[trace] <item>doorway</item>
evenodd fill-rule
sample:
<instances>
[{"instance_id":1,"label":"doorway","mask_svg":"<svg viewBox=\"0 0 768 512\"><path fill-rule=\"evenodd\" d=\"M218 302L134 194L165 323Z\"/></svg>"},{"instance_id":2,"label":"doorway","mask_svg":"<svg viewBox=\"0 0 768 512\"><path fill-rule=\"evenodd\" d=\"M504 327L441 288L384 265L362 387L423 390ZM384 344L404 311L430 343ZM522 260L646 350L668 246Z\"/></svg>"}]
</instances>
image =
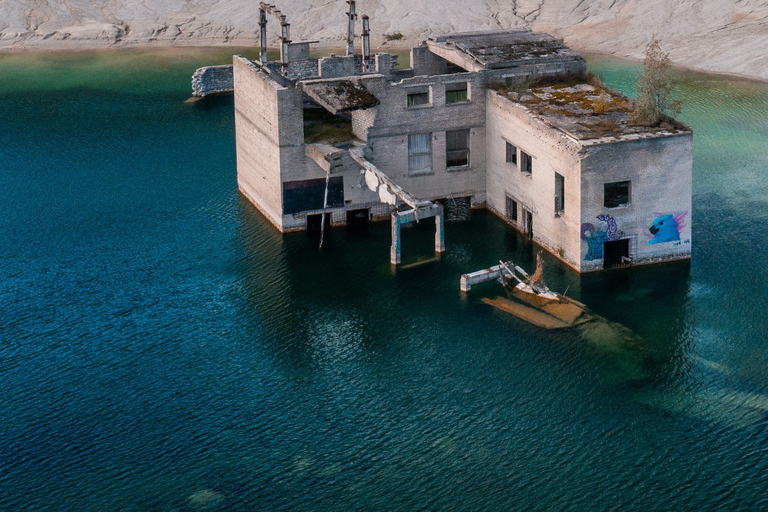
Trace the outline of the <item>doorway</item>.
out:
<instances>
[{"instance_id":1,"label":"doorway","mask_svg":"<svg viewBox=\"0 0 768 512\"><path fill-rule=\"evenodd\" d=\"M523 229L524 233L528 236L529 239L533 240L533 217L532 212L526 209L523 209L523 221L524 219Z\"/></svg>"},{"instance_id":2,"label":"doorway","mask_svg":"<svg viewBox=\"0 0 768 512\"><path fill-rule=\"evenodd\" d=\"M326 213L324 214L313 214L306 217L307 222L306 226L309 233L320 233L322 229L322 223L324 218L325 222L325 227L327 228L331 226L331 213Z\"/></svg>"},{"instance_id":3,"label":"doorway","mask_svg":"<svg viewBox=\"0 0 768 512\"><path fill-rule=\"evenodd\" d=\"M346 220L348 229L355 230L364 229L368 227L369 217L369 209L359 209L355 210L348 210L346 213Z\"/></svg>"},{"instance_id":4,"label":"doorway","mask_svg":"<svg viewBox=\"0 0 768 512\"><path fill-rule=\"evenodd\" d=\"M629 261L629 238L609 241L604 242L604 268L607 269L623 266L625 261Z\"/></svg>"}]
</instances>

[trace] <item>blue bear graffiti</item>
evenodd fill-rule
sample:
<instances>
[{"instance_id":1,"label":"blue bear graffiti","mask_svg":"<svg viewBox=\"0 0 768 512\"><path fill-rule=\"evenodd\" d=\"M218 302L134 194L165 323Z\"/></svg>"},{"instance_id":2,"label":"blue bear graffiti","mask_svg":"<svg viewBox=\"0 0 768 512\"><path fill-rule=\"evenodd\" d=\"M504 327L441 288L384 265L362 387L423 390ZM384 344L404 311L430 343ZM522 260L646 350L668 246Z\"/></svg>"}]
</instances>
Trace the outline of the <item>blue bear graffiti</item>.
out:
<instances>
[{"instance_id":1,"label":"blue bear graffiti","mask_svg":"<svg viewBox=\"0 0 768 512\"><path fill-rule=\"evenodd\" d=\"M649 245L671 242L680 242L680 231L685 227L684 218L688 213L687 211L676 215L672 214L663 215L656 213L656 215L661 215L655 219L653 223L648 229L652 238L648 243Z\"/></svg>"}]
</instances>

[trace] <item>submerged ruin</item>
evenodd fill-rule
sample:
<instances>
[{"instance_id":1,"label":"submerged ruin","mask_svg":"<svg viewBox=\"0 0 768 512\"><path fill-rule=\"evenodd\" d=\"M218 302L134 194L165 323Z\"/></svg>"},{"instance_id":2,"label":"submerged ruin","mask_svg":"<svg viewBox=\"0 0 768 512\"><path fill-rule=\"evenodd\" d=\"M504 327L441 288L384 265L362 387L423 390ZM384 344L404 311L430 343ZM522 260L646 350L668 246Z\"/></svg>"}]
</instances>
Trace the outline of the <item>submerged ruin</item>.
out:
<instances>
[{"instance_id":1,"label":"submerged ruin","mask_svg":"<svg viewBox=\"0 0 768 512\"><path fill-rule=\"evenodd\" d=\"M235 55L229 84L235 95L238 183L241 192L282 232L392 219L391 264L400 265L400 225L435 217L435 251L444 252L444 210L453 205L487 208L579 272L685 258L691 255L692 137L690 128L671 119L655 128L631 123L631 101L588 78L585 60L559 40L546 34L520 30L437 35L411 49L409 67L399 68L396 55L370 52L370 18L361 16L361 51L355 52L356 2L350 0L346 55L313 56L312 41L292 42L286 16L271 4L260 4L261 52L257 62ZM196 73L197 95L227 89L228 69L206 68ZM270 62L267 57L268 16L279 22L280 59Z\"/></svg>"}]
</instances>

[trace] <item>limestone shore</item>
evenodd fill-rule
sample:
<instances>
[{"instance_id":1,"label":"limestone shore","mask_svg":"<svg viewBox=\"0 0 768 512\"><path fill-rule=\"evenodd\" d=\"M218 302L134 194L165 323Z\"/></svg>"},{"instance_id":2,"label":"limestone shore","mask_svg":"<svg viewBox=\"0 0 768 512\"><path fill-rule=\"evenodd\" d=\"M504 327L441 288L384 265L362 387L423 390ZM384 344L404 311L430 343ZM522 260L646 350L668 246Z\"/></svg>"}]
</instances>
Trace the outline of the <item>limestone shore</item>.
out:
<instances>
[{"instance_id":1,"label":"limestone shore","mask_svg":"<svg viewBox=\"0 0 768 512\"><path fill-rule=\"evenodd\" d=\"M457 0L394 2L390 0L358 0L358 13L370 15L374 46L385 48L407 48L432 34L492 29L529 28L562 37L568 45L579 51L603 53L634 59L641 58L645 46L653 33L657 34L676 65L712 72L768 80L768 2L764 0L746 0L735 2L712 0L480 0L471 5ZM0 0L0 50L108 48L147 46L249 46L257 44L258 3L254 0L206 0L195 2L180 0L104 0L98 3L81 0L29 0L22 2ZM291 22L292 40L320 40L323 47L343 48L346 34L346 2L339 0L283 0L276 2ZM274 22L270 28L272 44L276 43L277 29ZM386 36L401 33L402 39L390 42Z\"/></svg>"}]
</instances>

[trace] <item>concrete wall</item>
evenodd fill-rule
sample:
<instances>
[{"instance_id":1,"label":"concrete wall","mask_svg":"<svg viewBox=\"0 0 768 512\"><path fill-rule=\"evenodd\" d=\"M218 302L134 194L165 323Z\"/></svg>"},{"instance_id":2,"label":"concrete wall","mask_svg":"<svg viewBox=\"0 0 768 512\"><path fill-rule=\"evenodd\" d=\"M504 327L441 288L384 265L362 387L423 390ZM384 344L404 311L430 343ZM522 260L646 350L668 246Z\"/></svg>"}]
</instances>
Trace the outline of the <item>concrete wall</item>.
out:
<instances>
[{"instance_id":1,"label":"concrete wall","mask_svg":"<svg viewBox=\"0 0 768 512\"><path fill-rule=\"evenodd\" d=\"M522 230L524 218L522 208L532 211L534 240L574 267L579 268L580 257L581 191L581 157L579 153L580 145L559 131L534 118L521 106L491 90L487 91L487 206L498 215ZM506 163L506 145L507 141L533 158L531 175L521 172L518 164ZM555 172L565 177L565 208L560 216L555 216ZM516 224L506 217L506 196L518 202L518 220Z\"/></svg>"},{"instance_id":2,"label":"concrete wall","mask_svg":"<svg viewBox=\"0 0 768 512\"><path fill-rule=\"evenodd\" d=\"M229 93L233 92L234 88L233 75L233 65L222 65L220 66L214 66L204 67L196 70L192 77L192 83L193 95L197 97L203 97L210 94Z\"/></svg>"},{"instance_id":3,"label":"concrete wall","mask_svg":"<svg viewBox=\"0 0 768 512\"><path fill-rule=\"evenodd\" d=\"M431 199L456 195L472 195L476 204L485 201L485 98L482 75L467 73L457 74L434 76L421 76L395 83L383 79L367 81L366 85L381 102L381 106L364 111L353 113L353 128L356 136L367 141L372 150L373 163L406 190L422 199ZM432 133L432 174L410 176L408 169L408 134ZM447 170L446 165L446 140L445 131L470 129L470 163L469 167ZM470 101L458 103L446 104L445 98L446 83L468 83ZM421 91L427 89L431 90L431 104L427 106L407 107L407 97L410 92Z\"/></svg>"},{"instance_id":4,"label":"concrete wall","mask_svg":"<svg viewBox=\"0 0 768 512\"><path fill-rule=\"evenodd\" d=\"M586 146L582 168L582 194L585 199L582 204L581 222L587 229L591 224L593 228L581 245L582 270L602 269L603 259L593 259L589 252L589 236L630 238L630 251L634 263L645 263L690 257L691 250L692 198L692 134L685 134L668 137L654 137L620 141L615 143ZM604 183L631 181L630 204L613 208L606 208L604 204ZM656 220L670 214L657 238L649 230ZM607 224L602 225L598 215L609 225L615 223L617 234L600 235Z\"/></svg>"},{"instance_id":5,"label":"concrete wall","mask_svg":"<svg viewBox=\"0 0 768 512\"><path fill-rule=\"evenodd\" d=\"M238 183L240 191L278 227L282 229L282 200L281 167L294 165L291 159L295 158L296 148L300 148L303 156L303 120L301 92L281 86L249 60L234 56L235 111Z\"/></svg>"}]
</instances>

